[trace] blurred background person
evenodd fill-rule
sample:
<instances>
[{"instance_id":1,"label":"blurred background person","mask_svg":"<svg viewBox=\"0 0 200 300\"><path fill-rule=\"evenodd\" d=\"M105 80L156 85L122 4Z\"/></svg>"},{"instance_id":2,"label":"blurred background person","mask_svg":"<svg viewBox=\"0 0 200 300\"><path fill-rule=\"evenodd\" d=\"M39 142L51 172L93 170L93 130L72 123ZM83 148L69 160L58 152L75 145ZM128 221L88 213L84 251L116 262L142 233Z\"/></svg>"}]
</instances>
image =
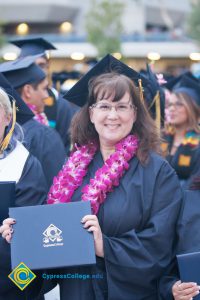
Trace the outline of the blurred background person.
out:
<instances>
[{"instance_id":1,"label":"blurred background person","mask_svg":"<svg viewBox=\"0 0 200 300\"><path fill-rule=\"evenodd\" d=\"M49 80L48 85L48 95L45 100L45 107L44 111L51 127L56 129L60 135L65 147L67 154L70 147L70 139L68 130L73 116L79 108L74 104L63 98L57 90L53 88ZM56 48L44 38L39 37L37 38L33 38L19 39L10 42L20 48L20 53L19 58L23 58L29 56L35 56L35 63L43 69L47 76L47 78L50 79L49 68L49 59L44 51L49 50L55 50Z\"/></svg>"},{"instance_id":2,"label":"blurred background person","mask_svg":"<svg viewBox=\"0 0 200 300\"><path fill-rule=\"evenodd\" d=\"M200 237L199 233L200 223L200 207L199 203L200 195L200 174L194 178L188 190L184 192L184 199L182 208L177 227L177 241L176 254L182 254L196 252L200 252ZM196 299L195 296L199 295L200 287L198 282L181 282L177 262L175 259L170 266L168 270L161 278L159 287L160 291L161 300L179 300L183 299L187 300ZM198 267L198 261L197 264Z\"/></svg>"},{"instance_id":3,"label":"blurred background person","mask_svg":"<svg viewBox=\"0 0 200 300\"><path fill-rule=\"evenodd\" d=\"M184 189L187 189L190 185L193 178L200 171L200 130L199 126L200 110L200 85L197 79L184 75L186 76L181 76L179 81L173 88L168 100L168 104L167 108L168 112L168 117L170 124L167 124L167 128L164 133L162 146L163 154L171 165L175 170L179 178L181 184Z\"/></svg>"},{"instance_id":4,"label":"blurred background person","mask_svg":"<svg viewBox=\"0 0 200 300\"><path fill-rule=\"evenodd\" d=\"M56 175L63 164L66 156L64 146L58 133L53 129L40 123L32 118L22 125L24 132L24 146L36 157L37 157L41 164L47 181L48 187L50 187L53 181L53 177ZM0 64L0 70L9 82L13 88L15 88L19 93L24 102L28 105L35 105L40 112L42 112L44 108L44 98L48 96L47 90L48 82L47 82L45 73L34 63L32 58L26 58L17 60L17 61Z\"/></svg>"},{"instance_id":5,"label":"blurred background person","mask_svg":"<svg viewBox=\"0 0 200 300\"><path fill-rule=\"evenodd\" d=\"M0 130L0 183L15 182L15 199L14 206L26 206L43 204L45 202L47 193L47 187L46 182L41 165L37 159L31 155L29 151L23 146L23 131L20 125L16 123L16 119L21 124L28 119L32 118L32 114L20 98L18 94L8 86L2 89L1 80L0 81L0 121L1 125ZM0 237L0 283L1 281L0 296L1 300L6 299L11 300L32 299L37 289L38 282L37 280L33 283L31 297L28 289L23 292L11 282L11 281L8 277L11 271L10 252L10 245L4 242L6 241ZM4 201L4 195L1 194L1 201ZM16 114L15 100L18 109Z\"/></svg>"}]
</instances>

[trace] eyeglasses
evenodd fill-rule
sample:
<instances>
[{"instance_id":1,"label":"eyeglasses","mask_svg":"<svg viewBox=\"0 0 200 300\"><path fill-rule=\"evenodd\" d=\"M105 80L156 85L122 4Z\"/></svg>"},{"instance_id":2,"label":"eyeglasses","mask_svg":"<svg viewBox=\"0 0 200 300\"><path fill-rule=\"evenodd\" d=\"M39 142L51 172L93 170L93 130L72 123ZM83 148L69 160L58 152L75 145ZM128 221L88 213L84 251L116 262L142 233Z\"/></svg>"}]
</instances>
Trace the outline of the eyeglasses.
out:
<instances>
[{"instance_id":1,"label":"eyeglasses","mask_svg":"<svg viewBox=\"0 0 200 300\"><path fill-rule=\"evenodd\" d=\"M126 113L134 109L135 111L136 109L136 108L133 104L129 103L118 103L115 105L113 105L109 103L101 102L101 101L96 103L91 106L90 105L90 109L95 108L102 112L109 112L114 108L116 112L121 113Z\"/></svg>"},{"instance_id":2,"label":"eyeglasses","mask_svg":"<svg viewBox=\"0 0 200 300\"><path fill-rule=\"evenodd\" d=\"M169 103L167 106L167 108L171 108L174 107L178 109L183 107L184 105L182 102L178 101L174 103Z\"/></svg>"}]
</instances>

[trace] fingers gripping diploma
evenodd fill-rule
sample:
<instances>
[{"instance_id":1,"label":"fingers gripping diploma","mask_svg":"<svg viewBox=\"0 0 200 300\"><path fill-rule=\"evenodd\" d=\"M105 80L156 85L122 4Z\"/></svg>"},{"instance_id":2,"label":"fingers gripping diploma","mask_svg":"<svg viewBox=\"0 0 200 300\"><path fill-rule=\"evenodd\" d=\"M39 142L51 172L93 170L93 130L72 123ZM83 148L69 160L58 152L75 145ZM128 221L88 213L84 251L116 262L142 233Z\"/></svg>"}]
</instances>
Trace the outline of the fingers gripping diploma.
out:
<instances>
[{"instance_id":1,"label":"fingers gripping diploma","mask_svg":"<svg viewBox=\"0 0 200 300\"><path fill-rule=\"evenodd\" d=\"M12 225L16 223L16 221L15 220L11 218L8 218L4 220L2 225L0 227L0 233L5 240L9 243L11 242L12 234L14 231L12 227Z\"/></svg>"},{"instance_id":2,"label":"fingers gripping diploma","mask_svg":"<svg viewBox=\"0 0 200 300\"><path fill-rule=\"evenodd\" d=\"M200 287L196 284L198 283L190 282L184 282L178 281L173 285L172 289L172 293L175 300L190 300L194 297L199 294Z\"/></svg>"},{"instance_id":3,"label":"fingers gripping diploma","mask_svg":"<svg viewBox=\"0 0 200 300\"><path fill-rule=\"evenodd\" d=\"M96 215L85 215L81 221L81 224L82 222L84 228L88 230L88 232L93 232L95 248L95 252L97 256L102 257L104 257L103 241L102 232L97 218Z\"/></svg>"}]
</instances>

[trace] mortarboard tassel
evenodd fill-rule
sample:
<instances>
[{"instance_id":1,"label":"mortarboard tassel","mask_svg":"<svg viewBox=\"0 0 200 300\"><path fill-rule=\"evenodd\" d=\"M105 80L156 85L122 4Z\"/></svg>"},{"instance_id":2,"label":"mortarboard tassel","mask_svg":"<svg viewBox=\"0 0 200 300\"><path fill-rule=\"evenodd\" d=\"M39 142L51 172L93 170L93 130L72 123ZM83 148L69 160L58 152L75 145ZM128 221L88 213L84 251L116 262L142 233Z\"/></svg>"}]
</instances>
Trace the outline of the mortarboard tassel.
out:
<instances>
[{"instance_id":1,"label":"mortarboard tassel","mask_svg":"<svg viewBox=\"0 0 200 300\"><path fill-rule=\"evenodd\" d=\"M156 123L159 130L161 127L161 114L160 99L160 94L158 90L154 98L155 99L156 111Z\"/></svg>"},{"instance_id":2,"label":"mortarboard tassel","mask_svg":"<svg viewBox=\"0 0 200 300\"><path fill-rule=\"evenodd\" d=\"M16 122L16 105L15 101L13 101L12 114L12 125L9 131L6 136L2 142L0 147L0 151L3 152L8 146L14 130Z\"/></svg>"},{"instance_id":3,"label":"mortarboard tassel","mask_svg":"<svg viewBox=\"0 0 200 300\"><path fill-rule=\"evenodd\" d=\"M140 99L143 104L144 104L144 98L143 93L142 80L140 79L138 79L139 87Z\"/></svg>"},{"instance_id":4,"label":"mortarboard tassel","mask_svg":"<svg viewBox=\"0 0 200 300\"><path fill-rule=\"evenodd\" d=\"M160 99L160 94L158 90L149 108L148 107L149 111L155 103L155 111L156 117L155 121L158 128L159 130L161 127L161 114Z\"/></svg>"}]
</instances>

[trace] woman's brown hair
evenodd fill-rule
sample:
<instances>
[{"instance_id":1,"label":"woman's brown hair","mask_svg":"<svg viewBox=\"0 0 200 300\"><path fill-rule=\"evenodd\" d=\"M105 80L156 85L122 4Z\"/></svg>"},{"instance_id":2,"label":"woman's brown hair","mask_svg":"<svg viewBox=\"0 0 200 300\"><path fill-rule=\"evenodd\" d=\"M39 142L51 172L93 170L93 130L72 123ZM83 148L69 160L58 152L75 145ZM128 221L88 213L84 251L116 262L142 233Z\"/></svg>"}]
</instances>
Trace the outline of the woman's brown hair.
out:
<instances>
[{"instance_id":1,"label":"woman's brown hair","mask_svg":"<svg viewBox=\"0 0 200 300\"><path fill-rule=\"evenodd\" d=\"M139 137L140 143L139 148L137 154L138 159L143 163L147 160L150 151L154 151L160 154L160 141L159 132L154 121L150 116L145 106L141 101L138 90L131 79L124 75L116 73L106 73L93 78L89 81L88 88L89 91L88 96L88 101L82 108L74 117L71 124L71 130L72 146L76 143L79 145L83 145L88 143L92 141L99 142L99 138L94 126L90 121L89 110L92 105L98 100L99 101L103 99L112 99L113 102L119 101L124 95L127 91L130 94L132 103L137 110L137 115L136 120L130 133L135 134Z\"/></svg>"}]
</instances>

